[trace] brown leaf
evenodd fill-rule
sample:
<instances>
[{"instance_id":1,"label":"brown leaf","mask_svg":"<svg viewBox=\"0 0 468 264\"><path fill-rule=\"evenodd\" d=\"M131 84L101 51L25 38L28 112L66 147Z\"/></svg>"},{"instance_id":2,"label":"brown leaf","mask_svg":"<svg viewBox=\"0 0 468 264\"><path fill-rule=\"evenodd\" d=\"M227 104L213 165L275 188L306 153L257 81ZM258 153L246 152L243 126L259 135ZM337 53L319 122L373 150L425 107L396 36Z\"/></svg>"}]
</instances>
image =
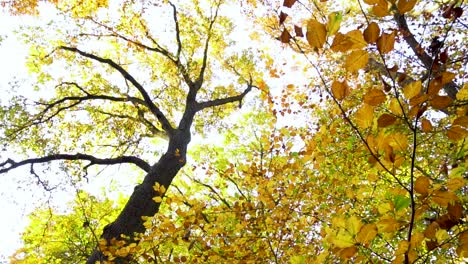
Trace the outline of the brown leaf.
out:
<instances>
[{"instance_id":1,"label":"brown leaf","mask_svg":"<svg viewBox=\"0 0 468 264\"><path fill-rule=\"evenodd\" d=\"M468 127L468 116L462 116L457 118L453 121L452 125L456 125L464 127Z\"/></svg>"},{"instance_id":2,"label":"brown leaf","mask_svg":"<svg viewBox=\"0 0 468 264\"><path fill-rule=\"evenodd\" d=\"M431 99L431 104L433 108L438 109L443 109L447 107L452 103L452 99L448 96L434 96L432 100Z\"/></svg>"},{"instance_id":3,"label":"brown leaf","mask_svg":"<svg viewBox=\"0 0 468 264\"><path fill-rule=\"evenodd\" d=\"M421 122L422 131L427 133L432 131L433 129L433 127L430 121L426 119L422 119Z\"/></svg>"},{"instance_id":4,"label":"brown leaf","mask_svg":"<svg viewBox=\"0 0 468 264\"><path fill-rule=\"evenodd\" d=\"M343 259L348 259L352 257L356 254L358 250L356 246L352 246L347 248L342 249L339 253L339 256Z\"/></svg>"},{"instance_id":5,"label":"brown leaf","mask_svg":"<svg viewBox=\"0 0 468 264\"><path fill-rule=\"evenodd\" d=\"M436 249L438 246L438 244L436 240L428 240L427 242L426 240L426 245L428 250L430 251Z\"/></svg>"},{"instance_id":6,"label":"brown leaf","mask_svg":"<svg viewBox=\"0 0 468 264\"><path fill-rule=\"evenodd\" d=\"M363 97L365 103L373 106L377 106L381 104L386 101L386 97L385 93L381 90L377 89L371 89L364 95L364 99Z\"/></svg>"},{"instance_id":7,"label":"brown leaf","mask_svg":"<svg viewBox=\"0 0 468 264\"><path fill-rule=\"evenodd\" d=\"M437 222L433 222L427 226L424 232L424 236L427 238L435 238L436 233L439 228L439 224Z\"/></svg>"},{"instance_id":8,"label":"brown leaf","mask_svg":"<svg viewBox=\"0 0 468 264\"><path fill-rule=\"evenodd\" d=\"M452 192L440 190L437 190L436 192L435 190L432 196L432 201L439 205L443 207L447 207L450 203L458 202L458 197Z\"/></svg>"},{"instance_id":9,"label":"brown leaf","mask_svg":"<svg viewBox=\"0 0 468 264\"><path fill-rule=\"evenodd\" d=\"M452 126L447 132L447 136L450 140L455 141L461 140L462 139L466 136L468 135L468 130L465 129L459 126Z\"/></svg>"},{"instance_id":10,"label":"brown leaf","mask_svg":"<svg viewBox=\"0 0 468 264\"><path fill-rule=\"evenodd\" d=\"M396 117L393 115L387 114L383 114L377 119L378 127L386 127L391 125L396 121Z\"/></svg>"},{"instance_id":11,"label":"brown leaf","mask_svg":"<svg viewBox=\"0 0 468 264\"><path fill-rule=\"evenodd\" d=\"M447 209L448 213L450 219L457 222L463 217L463 208L461 203L459 202L455 202L457 203L452 203L448 205Z\"/></svg>"},{"instance_id":12,"label":"brown leaf","mask_svg":"<svg viewBox=\"0 0 468 264\"><path fill-rule=\"evenodd\" d=\"M450 218L449 214L445 214L441 216L435 221L439 224L439 225L441 229L448 230L450 229L458 223L458 221L456 221Z\"/></svg>"},{"instance_id":13,"label":"brown leaf","mask_svg":"<svg viewBox=\"0 0 468 264\"><path fill-rule=\"evenodd\" d=\"M291 39L291 35L289 33L286 29L284 29L280 37L280 41L283 43L289 43L290 39Z\"/></svg>"},{"instance_id":14,"label":"brown leaf","mask_svg":"<svg viewBox=\"0 0 468 264\"><path fill-rule=\"evenodd\" d=\"M279 16L279 23L281 26L286 19L288 15L289 14L287 14L283 12L281 12Z\"/></svg>"},{"instance_id":15,"label":"brown leaf","mask_svg":"<svg viewBox=\"0 0 468 264\"><path fill-rule=\"evenodd\" d=\"M298 0L284 0L283 6L290 8L292 7L292 5Z\"/></svg>"},{"instance_id":16,"label":"brown leaf","mask_svg":"<svg viewBox=\"0 0 468 264\"><path fill-rule=\"evenodd\" d=\"M376 22L371 22L368 26L364 31L364 39L369 43L376 43L377 39L378 39L380 34L380 29Z\"/></svg>"},{"instance_id":17,"label":"brown leaf","mask_svg":"<svg viewBox=\"0 0 468 264\"><path fill-rule=\"evenodd\" d=\"M297 37L304 37L303 31L302 28L296 25L294 27L295 33Z\"/></svg>"}]
</instances>

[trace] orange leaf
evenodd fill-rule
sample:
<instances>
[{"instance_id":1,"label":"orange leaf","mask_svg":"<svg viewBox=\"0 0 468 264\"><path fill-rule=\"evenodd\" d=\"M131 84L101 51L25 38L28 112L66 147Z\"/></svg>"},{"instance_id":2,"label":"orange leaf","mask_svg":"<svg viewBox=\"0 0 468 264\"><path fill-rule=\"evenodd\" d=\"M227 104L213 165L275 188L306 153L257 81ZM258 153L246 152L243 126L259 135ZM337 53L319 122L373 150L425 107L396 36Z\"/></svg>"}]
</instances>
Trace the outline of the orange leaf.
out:
<instances>
[{"instance_id":1,"label":"orange leaf","mask_svg":"<svg viewBox=\"0 0 468 264\"><path fill-rule=\"evenodd\" d=\"M367 51L363 50L355 50L357 51L352 51L347 57L345 63L345 67L348 71L352 72L356 72L360 69L364 68L367 64L369 57L369 55Z\"/></svg>"},{"instance_id":2,"label":"orange leaf","mask_svg":"<svg viewBox=\"0 0 468 264\"><path fill-rule=\"evenodd\" d=\"M380 29L377 23L373 22L372 21L364 31L364 39L369 43L376 43L377 40L380 34Z\"/></svg>"},{"instance_id":3,"label":"orange leaf","mask_svg":"<svg viewBox=\"0 0 468 264\"><path fill-rule=\"evenodd\" d=\"M433 96L435 97L431 100L431 104L433 108L438 109L443 109L447 107L452 103L452 99L450 97L446 96Z\"/></svg>"},{"instance_id":4,"label":"orange leaf","mask_svg":"<svg viewBox=\"0 0 468 264\"><path fill-rule=\"evenodd\" d=\"M384 54L388 53L394 49L395 36L395 32L393 30L393 32L389 34L387 33L383 33L381 37L378 38L377 42L377 46L379 51Z\"/></svg>"},{"instance_id":5,"label":"orange leaf","mask_svg":"<svg viewBox=\"0 0 468 264\"><path fill-rule=\"evenodd\" d=\"M385 93L381 90L377 89L370 89L364 96L363 98L365 103L366 103L373 106L377 106L381 104L386 101L386 97Z\"/></svg>"},{"instance_id":6,"label":"orange leaf","mask_svg":"<svg viewBox=\"0 0 468 264\"><path fill-rule=\"evenodd\" d=\"M341 100L348 96L350 92L349 87L345 80L344 82L334 81L331 88L333 96L338 100Z\"/></svg>"},{"instance_id":7,"label":"orange leaf","mask_svg":"<svg viewBox=\"0 0 468 264\"><path fill-rule=\"evenodd\" d=\"M430 182L429 178L428 178L424 176L421 176L417 178L414 185L414 190L418 193L424 196L426 196L429 192Z\"/></svg>"},{"instance_id":8,"label":"orange leaf","mask_svg":"<svg viewBox=\"0 0 468 264\"><path fill-rule=\"evenodd\" d=\"M377 119L378 127L386 127L391 125L396 121L396 117L392 115L388 114L383 114Z\"/></svg>"},{"instance_id":9,"label":"orange leaf","mask_svg":"<svg viewBox=\"0 0 468 264\"><path fill-rule=\"evenodd\" d=\"M418 0L399 0L397 6L398 12L401 14L403 14L412 10L414 7L417 1Z\"/></svg>"},{"instance_id":10,"label":"orange leaf","mask_svg":"<svg viewBox=\"0 0 468 264\"><path fill-rule=\"evenodd\" d=\"M310 19L307 23L307 30L306 37L309 44L312 48L318 48L318 49L322 48L326 40L326 26L323 24L314 19Z\"/></svg>"},{"instance_id":11,"label":"orange leaf","mask_svg":"<svg viewBox=\"0 0 468 264\"><path fill-rule=\"evenodd\" d=\"M432 131L433 129L433 127L430 121L426 119L422 119L421 122L422 131L427 133Z\"/></svg>"}]
</instances>

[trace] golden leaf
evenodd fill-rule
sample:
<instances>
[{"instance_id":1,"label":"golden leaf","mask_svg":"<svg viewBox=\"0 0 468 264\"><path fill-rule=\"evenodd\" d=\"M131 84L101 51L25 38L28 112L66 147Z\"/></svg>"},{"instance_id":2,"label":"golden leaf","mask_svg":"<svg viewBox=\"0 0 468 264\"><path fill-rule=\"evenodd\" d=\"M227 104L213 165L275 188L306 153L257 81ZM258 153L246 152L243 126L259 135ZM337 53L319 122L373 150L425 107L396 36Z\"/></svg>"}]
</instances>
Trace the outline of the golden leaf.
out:
<instances>
[{"instance_id":1,"label":"golden leaf","mask_svg":"<svg viewBox=\"0 0 468 264\"><path fill-rule=\"evenodd\" d=\"M406 151L406 150L408 147L408 140L406 136L404 134L400 133L392 133L392 134L388 136L389 141L389 145L392 146L395 151Z\"/></svg>"},{"instance_id":2,"label":"golden leaf","mask_svg":"<svg viewBox=\"0 0 468 264\"><path fill-rule=\"evenodd\" d=\"M398 245L397 249L395 253L396 255L405 254L409 247L410 243L408 241L404 240L398 243Z\"/></svg>"},{"instance_id":3,"label":"golden leaf","mask_svg":"<svg viewBox=\"0 0 468 264\"><path fill-rule=\"evenodd\" d=\"M468 100L468 83L467 83L462 87L463 88L459 90L456 96L457 99L460 100Z\"/></svg>"},{"instance_id":4,"label":"golden leaf","mask_svg":"<svg viewBox=\"0 0 468 264\"><path fill-rule=\"evenodd\" d=\"M422 84L420 80L416 81L415 81L408 84L403 88L403 93L406 99L410 99L420 94L422 88Z\"/></svg>"},{"instance_id":5,"label":"golden leaf","mask_svg":"<svg viewBox=\"0 0 468 264\"><path fill-rule=\"evenodd\" d=\"M365 104L356 112L355 116L356 118L356 122L359 127L363 129L370 127L372 125L374 108L372 106Z\"/></svg>"},{"instance_id":6,"label":"golden leaf","mask_svg":"<svg viewBox=\"0 0 468 264\"><path fill-rule=\"evenodd\" d=\"M450 140L455 141L461 140L462 139L466 136L468 135L468 130L465 129L459 126L452 126L447 132L447 136Z\"/></svg>"},{"instance_id":7,"label":"golden leaf","mask_svg":"<svg viewBox=\"0 0 468 264\"><path fill-rule=\"evenodd\" d=\"M401 116L403 113L402 109L398 100L399 99L393 98L392 98L389 105L389 110L394 114L398 116Z\"/></svg>"},{"instance_id":8,"label":"golden leaf","mask_svg":"<svg viewBox=\"0 0 468 264\"><path fill-rule=\"evenodd\" d=\"M338 230L338 234L336 236L332 237L332 242L336 247L341 248L345 248L353 246L355 242L354 241L353 237L347 232L343 229Z\"/></svg>"},{"instance_id":9,"label":"golden leaf","mask_svg":"<svg viewBox=\"0 0 468 264\"><path fill-rule=\"evenodd\" d=\"M329 36L333 35L339 30L342 19L342 14L338 12L333 12L329 14L328 19L327 25L326 27L327 33Z\"/></svg>"},{"instance_id":10,"label":"golden leaf","mask_svg":"<svg viewBox=\"0 0 468 264\"><path fill-rule=\"evenodd\" d=\"M153 200L157 203L161 203L162 201L162 197L158 196L154 197Z\"/></svg>"},{"instance_id":11,"label":"golden leaf","mask_svg":"<svg viewBox=\"0 0 468 264\"><path fill-rule=\"evenodd\" d=\"M309 44L312 48L318 48L318 49L322 48L326 40L326 26L318 21L314 19L310 19L307 23L307 30L306 37Z\"/></svg>"},{"instance_id":12,"label":"golden leaf","mask_svg":"<svg viewBox=\"0 0 468 264\"><path fill-rule=\"evenodd\" d=\"M451 191L456 191L461 188L465 186L466 184L466 179L465 181L462 177L458 177L456 178L452 178L447 181L447 188Z\"/></svg>"},{"instance_id":13,"label":"golden leaf","mask_svg":"<svg viewBox=\"0 0 468 264\"><path fill-rule=\"evenodd\" d=\"M431 104L433 108L438 109L443 109L447 107L452 103L452 99L450 97L446 96L434 96L432 100L431 99Z\"/></svg>"},{"instance_id":14,"label":"golden leaf","mask_svg":"<svg viewBox=\"0 0 468 264\"><path fill-rule=\"evenodd\" d=\"M416 192L425 196L429 193L430 181L430 179L424 176L421 176L417 178L414 184L414 189Z\"/></svg>"},{"instance_id":15,"label":"golden leaf","mask_svg":"<svg viewBox=\"0 0 468 264\"><path fill-rule=\"evenodd\" d=\"M336 81L334 81L331 88L333 96L338 100L342 100L343 99L347 96L349 95L350 91L346 81L342 82Z\"/></svg>"},{"instance_id":16,"label":"golden leaf","mask_svg":"<svg viewBox=\"0 0 468 264\"><path fill-rule=\"evenodd\" d=\"M388 2L385 0L377 0L377 4L373 6L372 10L376 16L381 17L382 17L386 16L390 14L388 10Z\"/></svg>"},{"instance_id":17,"label":"golden leaf","mask_svg":"<svg viewBox=\"0 0 468 264\"><path fill-rule=\"evenodd\" d=\"M427 226L424 232L424 236L427 238L434 238L437 230L439 229L439 224L437 222L433 222Z\"/></svg>"},{"instance_id":18,"label":"golden leaf","mask_svg":"<svg viewBox=\"0 0 468 264\"><path fill-rule=\"evenodd\" d=\"M396 121L396 117L394 115L386 114L382 114L378 119L377 121L378 127L386 127L391 125Z\"/></svg>"},{"instance_id":19,"label":"golden leaf","mask_svg":"<svg viewBox=\"0 0 468 264\"><path fill-rule=\"evenodd\" d=\"M351 216L348 220L347 218L347 225L346 227L349 233L354 236L355 235L359 232L362 226L362 221L361 223L360 219L355 216Z\"/></svg>"},{"instance_id":20,"label":"golden leaf","mask_svg":"<svg viewBox=\"0 0 468 264\"><path fill-rule=\"evenodd\" d=\"M350 247L349 247L342 249L339 253L340 258L344 259L348 259L352 257L356 254L358 250L356 246L352 246Z\"/></svg>"},{"instance_id":21,"label":"golden leaf","mask_svg":"<svg viewBox=\"0 0 468 264\"><path fill-rule=\"evenodd\" d=\"M396 35L394 31L391 32L393 33L383 33L381 37L378 38L377 42L377 46L379 51L384 54L388 53L394 49L395 35Z\"/></svg>"},{"instance_id":22,"label":"golden leaf","mask_svg":"<svg viewBox=\"0 0 468 264\"><path fill-rule=\"evenodd\" d=\"M376 42L379 37L380 33L380 29L377 23L373 22L371 22L365 30L363 35L365 40L369 43L376 43Z\"/></svg>"},{"instance_id":23,"label":"golden leaf","mask_svg":"<svg viewBox=\"0 0 468 264\"><path fill-rule=\"evenodd\" d=\"M424 118L421 121L421 123L422 131L427 133L432 131L433 129L433 127L430 121Z\"/></svg>"},{"instance_id":24,"label":"golden leaf","mask_svg":"<svg viewBox=\"0 0 468 264\"><path fill-rule=\"evenodd\" d=\"M367 224L363 226L359 232L356 237L357 242L364 244L366 244L373 240L374 239L378 232L377 231L377 226L374 224Z\"/></svg>"},{"instance_id":25,"label":"golden leaf","mask_svg":"<svg viewBox=\"0 0 468 264\"><path fill-rule=\"evenodd\" d=\"M449 203L456 202L458 201L458 198L453 192L447 191L438 190L434 192L432 196L432 200L437 204L443 207L447 207Z\"/></svg>"},{"instance_id":26,"label":"golden leaf","mask_svg":"<svg viewBox=\"0 0 468 264\"><path fill-rule=\"evenodd\" d=\"M384 92L382 90L376 89L371 89L364 95L363 99L365 103L373 106L377 106L381 104L386 101L386 96Z\"/></svg>"},{"instance_id":27,"label":"golden leaf","mask_svg":"<svg viewBox=\"0 0 468 264\"><path fill-rule=\"evenodd\" d=\"M401 14L403 14L412 10L414 7L417 1L418 0L399 0L397 6L398 12Z\"/></svg>"},{"instance_id":28,"label":"golden leaf","mask_svg":"<svg viewBox=\"0 0 468 264\"><path fill-rule=\"evenodd\" d=\"M345 67L348 71L352 72L356 72L360 69L364 68L367 64L369 57L369 55L367 51L363 50L358 50L351 52L347 57L345 63Z\"/></svg>"},{"instance_id":29,"label":"golden leaf","mask_svg":"<svg viewBox=\"0 0 468 264\"><path fill-rule=\"evenodd\" d=\"M393 218L392 218L388 217L390 218L385 218L379 221L377 224L378 229L380 233L390 233L395 231L398 230L399 226L400 226L398 222Z\"/></svg>"},{"instance_id":30,"label":"golden leaf","mask_svg":"<svg viewBox=\"0 0 468 264\"><path fill-rule=\"evenodd\" d=\"M338 32L335 36L334 40L331 46L331 49L336 52L341 51L341 52L345 52L350 50L361 49L367 46L367 42L365 40L361 31L359 30L352 30L344 35Z\"/></svg>"},{"instance_id":31,"label":"golden leaf","mask_svg":"<svg viewBox=\"0 0 468 264\"><path fill-rule=\"evenodd\" d=\"M442 85L444 85L450 82L455 78L456 74L451 72L442 72L440 76Z\"/></svg>"}]
</instances>

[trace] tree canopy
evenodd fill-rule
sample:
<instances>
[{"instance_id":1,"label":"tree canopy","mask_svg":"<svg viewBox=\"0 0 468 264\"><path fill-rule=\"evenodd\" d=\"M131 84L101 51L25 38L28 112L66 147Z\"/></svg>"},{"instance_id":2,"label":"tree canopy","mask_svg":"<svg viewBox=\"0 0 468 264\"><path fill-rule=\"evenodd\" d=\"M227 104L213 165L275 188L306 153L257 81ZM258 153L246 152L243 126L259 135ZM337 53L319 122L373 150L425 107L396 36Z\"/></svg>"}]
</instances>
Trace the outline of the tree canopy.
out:
<instances>
[{"instance_id":1,"label":"tree canopy","mask_svg":"<svg viewBox=\"0 0 468 264\"><path fill-rule=\"evenodd\" d=\"M15 263L96 263L152 263L167 262L212 263L223 261L246 263L461 263L468 258L467 206L468 150L467 18L464 1L387 0L328 1L264 0L234 1L134 1L117 1L11 1L3 5L16 15L37 14L46 7L56 12L47 27L33 26L21 28L22 38L31 47L28 64L34 97L20 89L2 103L0 139L6 150L17 153L17 157L6 157L0 164L0 173L12 173L15 168L28 166L37 183L47 191L52 191L44 169L58 170L81 185L97 174L93 167L123 164L128 165L117 178L144 174L128 199L117 203L78 190L68 212L62 213L53 208L39 207L22 237L24 244L10 259ZM191 138L212 137L209 141L191 143Z\"/></svg>"}]
</instances>

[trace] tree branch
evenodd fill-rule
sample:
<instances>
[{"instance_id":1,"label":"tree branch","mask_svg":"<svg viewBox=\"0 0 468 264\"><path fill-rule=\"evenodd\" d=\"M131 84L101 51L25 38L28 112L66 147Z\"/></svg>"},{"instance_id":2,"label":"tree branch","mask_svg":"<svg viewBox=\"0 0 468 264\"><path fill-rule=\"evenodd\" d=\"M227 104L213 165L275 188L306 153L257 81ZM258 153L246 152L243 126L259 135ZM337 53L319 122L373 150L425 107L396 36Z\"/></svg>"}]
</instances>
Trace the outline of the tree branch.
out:
<instances>
[{"instance_id":1,"label":"tree branch","mask_svg":"<svg viewBox=\"0 0 468 264\"><path fill-rule=\"evenodd\" d=\"M83 56L97 61L102 63L107 64L120 73L125 79L129 81L135 86L142 96L145 104L155 116L159 121L161 123L162 127L169 135L173 134L174 129L168 120L158 107L154 104L152 100L142 85L131 75L121 66L110 59L106 59L87 52L82 51L77 48L64 46L60 46L60 48L69 51L75 52Z\"/></svg>"},{"instance_id":2,"label":"tree branch","mask_svg":"<svg viewBox=\"0 0 468 264\"><path fill-rule=\"evenodd\" d=\"M413 33L409 29L405 16L396 12L394 18L399 28L403 35L404 40L410 47L418 58L423 64L427 70L431 70L433 66L433 58L422 49L421 50L420 45L415 38ZM455 99L458 91L457 85L452 81L444 86L444 90L447 94L447 95L453 99Z\"/></svg>"},{"instance_id":3,"label":"tree branch","mask_svg":"<svg viewBox=\"0 0 468 264\"><path fill-rule=\"evenodd\" d=\"M209 101L201 102L197 104L196 111L199 111L209 107L211 107L223 105L229 103L235 102L239 102L240 107L241 103L246 94L248 94L251 90L255 86L251 84L248 84L247 88L240 94L234 96L223 98L216 99Z\"/></svg>"},{"instance_id":4,"label":"tree branch","mask_svg":"<svg viewBox=\"0 0 468 264\"><path fill-rule=\"evenodd\" d=\"M146 172L149 172L151 166L145 161L137 157L133 156L122 156L114 158L105 158L103 159L92 156L92 155L78 153L76 154L55 154L37 158L33 158L27 159L17 162L9 158L5 161L0 164L0 174L5 173L13 169L29 164L36 164L59 160L64 160L75 161L82 160L91 162L85 167L93 165L112 165L126 163L134 164Z\"/></svg>"}]
</instances>

